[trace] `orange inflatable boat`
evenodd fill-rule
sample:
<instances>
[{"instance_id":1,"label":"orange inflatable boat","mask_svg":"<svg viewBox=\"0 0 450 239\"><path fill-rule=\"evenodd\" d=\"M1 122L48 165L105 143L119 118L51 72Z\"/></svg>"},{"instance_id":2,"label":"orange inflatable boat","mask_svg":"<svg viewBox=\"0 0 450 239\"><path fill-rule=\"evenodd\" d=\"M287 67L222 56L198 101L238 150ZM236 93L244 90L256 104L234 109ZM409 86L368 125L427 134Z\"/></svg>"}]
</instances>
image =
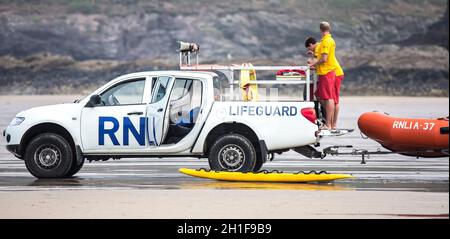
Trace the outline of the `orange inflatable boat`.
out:
<instances>
[{"instance_id":1,"label":"orange inflatable boat","mask_svg":"<svg viewBox=\"0 0 450 239\"><path fill-rule=\"evenodd\" d=\"M361 114L358 120L358 126L363 134L379 143L388 150L404 155L422 157L449 157L449 118L430 119L396 118L383 113L375 112Z\"/></svg>"}]
</instances>

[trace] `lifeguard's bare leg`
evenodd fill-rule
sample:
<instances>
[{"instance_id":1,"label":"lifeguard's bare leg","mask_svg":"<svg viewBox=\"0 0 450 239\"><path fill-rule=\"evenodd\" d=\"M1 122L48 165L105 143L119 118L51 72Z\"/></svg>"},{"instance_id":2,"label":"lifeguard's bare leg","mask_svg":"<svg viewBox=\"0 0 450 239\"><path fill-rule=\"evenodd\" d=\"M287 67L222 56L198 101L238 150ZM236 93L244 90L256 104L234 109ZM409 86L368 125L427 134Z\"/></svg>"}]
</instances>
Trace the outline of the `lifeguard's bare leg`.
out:
<instances>
[{"instance_id":1,"label":"lifeguard's bare leg","mask_svg":"<svg viewBox=\"0 0 450 239\"><path fill-rule=\"evenodd\" d=\"M336 129L337 127L337 121L339 113L340 107L340 105L339 104L335 104L334 107L334 114L333 118L332 129Z\"/></svg>"},{"instance_id":2,"label":"lifeguard's bare leg","mask_svg":"<svg viewBox=\"0 0 450 239\"><path fill-rule=\"evenodd\" d=\"M322 100L320 101L322 105L326 112L326 127L330 129L332 128L333 119L334 115L334 108L335 110L334 104L334 100L332 99L328 99L330 100Z\"/></svg>"}]
</instances>

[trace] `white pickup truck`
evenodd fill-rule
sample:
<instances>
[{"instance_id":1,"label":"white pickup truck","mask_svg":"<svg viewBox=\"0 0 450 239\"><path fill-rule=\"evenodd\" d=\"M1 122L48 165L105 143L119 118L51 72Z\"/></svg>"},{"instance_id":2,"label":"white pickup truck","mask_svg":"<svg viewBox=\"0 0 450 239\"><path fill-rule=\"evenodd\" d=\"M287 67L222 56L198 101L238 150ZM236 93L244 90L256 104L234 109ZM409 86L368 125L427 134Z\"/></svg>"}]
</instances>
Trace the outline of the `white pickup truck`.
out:
<instances>
[{"instance_id":1,"label":"white pickup truck","mask_svg":"<svg viewBox=\"0 0 450 239\"><path fill-rule=\"evenodd\" d=\"M311 101L257 101L225 100L224 90L217 74L213 72L192 70L187 65L186 70L145 72L123 75L109 82L81 100L71 103L32 108L18 113L3 133L7 143L6 148L17 157L24 160L27 168L33 176L40 178L53 178L70 177L80 170L85 160L103 160L123 158L154 157L208 157L211 169L216 170L243 171L258 171L271 155L293 149L305 155L318 155L310 145L317 143L320 137L316 115L315 103Z\"/></svg>"}]
</instances>

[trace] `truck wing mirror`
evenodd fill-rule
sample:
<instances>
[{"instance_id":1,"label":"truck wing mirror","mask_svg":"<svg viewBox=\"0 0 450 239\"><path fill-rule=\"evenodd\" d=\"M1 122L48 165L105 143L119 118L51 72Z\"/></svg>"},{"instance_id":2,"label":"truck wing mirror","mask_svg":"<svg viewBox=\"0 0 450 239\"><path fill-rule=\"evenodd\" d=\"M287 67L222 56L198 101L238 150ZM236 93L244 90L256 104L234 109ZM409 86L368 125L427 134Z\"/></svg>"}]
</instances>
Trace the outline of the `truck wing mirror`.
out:
<instances>
[{"instance_id":1,"label":"truck wing mirror","mask_svg":"<svg viewBox=\"0 0 450 239\"><path fill-rule=\"evenodd\" d=\"M92 95L90 98L90 99L86 105L86 107L94 107L101 104L101 97L98 95Z\"/></svg>"}]
</instances>

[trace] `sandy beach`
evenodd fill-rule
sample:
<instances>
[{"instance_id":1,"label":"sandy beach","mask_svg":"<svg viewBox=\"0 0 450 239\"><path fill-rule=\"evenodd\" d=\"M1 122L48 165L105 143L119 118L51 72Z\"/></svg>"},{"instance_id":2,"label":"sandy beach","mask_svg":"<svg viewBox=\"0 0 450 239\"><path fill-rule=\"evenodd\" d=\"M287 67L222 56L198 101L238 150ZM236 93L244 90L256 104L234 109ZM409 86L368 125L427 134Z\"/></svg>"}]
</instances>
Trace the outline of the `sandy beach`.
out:
<instances>
[{"instance_id":1,"label":"sandy beach","mask_svg":"<svg viewBox=\"0 0 450 239\"><path fill-rule=\"evenodd\" d=\"M20 191L16 192L0 192L1 218L173 218L177 219L216 218L319 218L448 218L448 194L442 193L390 192L368 191L364 192L354 191L298 191L277 190L273 191L256 190L92 190L54 190L43 192Z\"/></svg>"}]
</instances>

